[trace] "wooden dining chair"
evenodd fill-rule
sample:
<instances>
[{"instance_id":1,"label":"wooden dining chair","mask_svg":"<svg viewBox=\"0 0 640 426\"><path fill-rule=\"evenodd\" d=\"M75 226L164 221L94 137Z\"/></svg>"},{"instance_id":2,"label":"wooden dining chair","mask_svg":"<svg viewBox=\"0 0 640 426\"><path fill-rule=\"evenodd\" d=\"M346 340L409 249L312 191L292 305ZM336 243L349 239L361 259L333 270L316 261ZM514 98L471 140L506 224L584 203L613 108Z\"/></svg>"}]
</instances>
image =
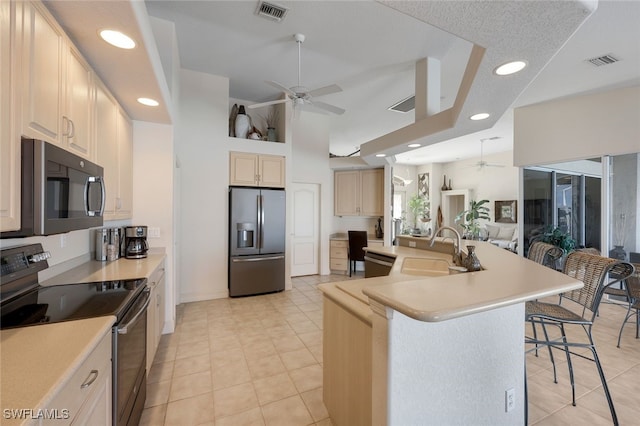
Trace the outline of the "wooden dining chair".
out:
<instances>
[{"instance_id":1,"label":"wooden dining chair","mask_svg":"<svg viewBox=\"0 0 640 426\"><path fill-rule=\"evenodd\" d=\"M356 262L360 261L364 262L365 251L362 249L368 245L368 237L366 231L354 231L350 230L348 233L348 249L349 271L349 276L352 277L352 268L355 273L356 267Z\"/></svg>"}]
</instances>

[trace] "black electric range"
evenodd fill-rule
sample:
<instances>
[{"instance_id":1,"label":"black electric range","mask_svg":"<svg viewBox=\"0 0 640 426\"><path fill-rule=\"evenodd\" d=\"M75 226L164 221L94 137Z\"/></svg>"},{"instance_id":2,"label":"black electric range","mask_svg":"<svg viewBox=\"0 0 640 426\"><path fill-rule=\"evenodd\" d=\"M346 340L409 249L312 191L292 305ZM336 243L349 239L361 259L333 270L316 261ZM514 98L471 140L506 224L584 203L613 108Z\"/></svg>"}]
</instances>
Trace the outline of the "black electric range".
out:
<instances>
[{"instance_id":1,"label":"black electric range","mask_svg":"<svg viewBox=\"0 0 640 426\"><path fill-rule=\"evenodd\" d=\"M0 328L3 329L90 318L111 315L116 316L118 323L134 301L146 286L146 279L136 279L44 286L38 284L37 272L48 267L47 260L49 254L43 251L41 244L39 244L3 249L0 254L2 301L0 308Z\"/></svg>"},{"instance_id":2,"label":"black electric range","mask_svg":"<svg viewBox=\"0 0 640 426\"><path fill-rule=\"evenodd\" d=\"M150 302L150 296L146 278L46 286L41 286L38 281L38 272L48 268L49 253L44 251L39 243L0 250L0 329L34 326L111 315L117 317L112 329L112 421L113 426L125 426L139 423L146 398L146 338L147 308Z\"/></svg>"}]
</instances>

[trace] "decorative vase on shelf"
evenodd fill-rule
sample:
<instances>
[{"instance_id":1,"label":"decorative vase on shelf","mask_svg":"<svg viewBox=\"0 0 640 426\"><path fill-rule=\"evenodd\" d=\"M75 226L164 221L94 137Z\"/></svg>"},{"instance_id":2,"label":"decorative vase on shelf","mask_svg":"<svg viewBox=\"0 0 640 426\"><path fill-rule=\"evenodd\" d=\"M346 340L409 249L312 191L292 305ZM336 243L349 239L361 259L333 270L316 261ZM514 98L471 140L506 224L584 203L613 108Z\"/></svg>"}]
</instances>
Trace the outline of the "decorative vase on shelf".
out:
<instances>
[{"instance_id":1,"label":"decorative vase on shelf","mask_svg":"<svg viewBox=\"0 0 640 426\"><path fill-rule=\"evenodd\" d=\"M441 188L442 191L444 191L448 190L446 176L445 174L443 177L444 181L443 179L443 186Z\"/></svg>"},{"instance_id":2,"label":"decorative vase on shelf","mask_svg":"<svg viewBox=\"0 0 640 426\"><path fill-rule=\"evenodd\" d=\"M478 271L482 269L480 262L475 253L475 246L471 245L467 245L467 257L463 260L463 265L469 272Z\"/></svg>"},{"instance_id":3,"label":"decorative vase on shelf","mask_svg":"<svg viewBox=\"0 0 640 426\"><path fill-rule=\"evenodd\" d=\"M451 179L449 179L447 190L452 190L452 186Z\"/></svg>"},{"instance_id":4,"label":"decorative vase on shelf","mask_svg":"<svg viewBox=\"0 0 640 426\"><path fill-rule=\"evenodd\" d=\"M244 105L240 105L237 116L235 122L235 136L238 138L247 138L248 131L251 127L250 118L246 114Z\"/></svg>"},{"instance_id":5,"label":"decorative vase on shelf","mask_svg":"<svg viewBox=\"0 0 640 426\"><path fill-rule=\"evenodd\" d=\"M267 141L273 142L277 141L276 131L275 128L271 127L270 126L267 130Z\"/></svg>"},{"instance_id":6,"label":"decorative vase on shelf","mask_svg":"<svg viewBox=\"0 0 640 426\"><path fill-rule=\"evenodd\" d=\"M614 248L609 251L609 257L611 258L620 260L625 261L626 259L626 251L625 251L623 246L621 245L614 245Z\"/></svg>"}]
</instances>

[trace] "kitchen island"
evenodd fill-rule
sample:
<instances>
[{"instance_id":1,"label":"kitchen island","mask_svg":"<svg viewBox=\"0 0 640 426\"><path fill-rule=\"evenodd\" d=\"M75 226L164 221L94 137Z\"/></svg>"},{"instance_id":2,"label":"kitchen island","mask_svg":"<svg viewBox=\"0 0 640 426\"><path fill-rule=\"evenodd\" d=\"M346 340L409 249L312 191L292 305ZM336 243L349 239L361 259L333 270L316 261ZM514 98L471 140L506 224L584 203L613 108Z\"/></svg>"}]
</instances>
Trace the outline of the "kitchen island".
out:
<instances>
[{"instance_id":1,"label":"kitchen island","mask_svg":"<svg viewBox=\"0 0 640 426\"><path fill-rule=\"evenodd\" d=\"M413 268L410 275L404 266L408 259L448 260L451 265L451 251L443 250L444 241L436 251L405 247L373 247L369 251L396 258L389 276L320 285L324 295L324 389L325 403L334 424L397 424L523 424L524 417L524 302L579 288L583 283L487 243L475 242L477 255L484 269L478 272L444 275L426 271L423 277ZM514 391L516 400L515 407L507 412L505 402L506 391ZM402 240L424 247L425 238L408 238ZM340 404L341 399L352 400L356 394L356 401L348 405Z\"/></svg>"}]
</instances>

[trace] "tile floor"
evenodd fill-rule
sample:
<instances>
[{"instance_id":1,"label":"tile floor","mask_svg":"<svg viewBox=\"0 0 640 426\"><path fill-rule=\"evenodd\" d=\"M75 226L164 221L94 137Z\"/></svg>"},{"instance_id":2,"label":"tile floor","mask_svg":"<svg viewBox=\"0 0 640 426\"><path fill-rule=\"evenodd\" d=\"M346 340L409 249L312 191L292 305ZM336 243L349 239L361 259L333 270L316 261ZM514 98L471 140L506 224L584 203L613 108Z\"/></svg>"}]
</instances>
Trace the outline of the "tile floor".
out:
<instances>
[{"instance_id":1,"label":"tile floor","mask_svg":"<svg viewBox=\"0 0 640 426\"><path fill-rule=\"evenodd\" d=\"M183 304L178 307L176 333L163 336L148 378L147 399L140 425L234 425L332 425L322 401L322 295L316 287L318 283L348 279L341 275L295 277L292 290L276 294L236 299L223 299ZM571 406L571 394L565 360L558 353L556 360L559 378L557 384L553 383L550 363L546 351L541 351L538 359L531 352L527 356L529 391L529 425L607 425L612 423L594 363L574 358L577 406ZM594 334L621 425L638 424L640 417L640 340L635 339L634 324L626 325L621 348L616 347L617 334L624 312L621 307L605 304L594 328Z\"/></svg>"}]
</instances>

